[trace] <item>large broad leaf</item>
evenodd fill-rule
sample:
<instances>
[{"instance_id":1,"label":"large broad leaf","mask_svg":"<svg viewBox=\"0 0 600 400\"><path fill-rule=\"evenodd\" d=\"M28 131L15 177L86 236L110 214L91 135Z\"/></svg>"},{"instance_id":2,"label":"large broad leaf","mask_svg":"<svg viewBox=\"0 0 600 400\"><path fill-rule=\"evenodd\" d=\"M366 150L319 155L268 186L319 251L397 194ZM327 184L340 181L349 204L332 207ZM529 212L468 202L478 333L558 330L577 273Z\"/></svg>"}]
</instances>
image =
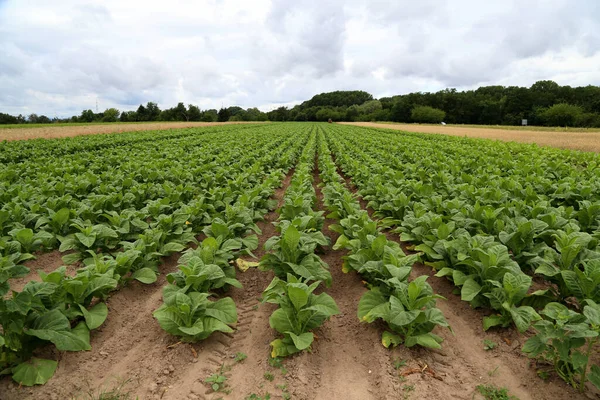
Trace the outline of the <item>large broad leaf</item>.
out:
<instances>
[{"instance_id":1,"label":"large broad leaf","mask_svg":"<svg viewBox=\"0 0 600 400\"><path fill-rule=\"evenodd\" d=\"M203 339L211 333L217 331L229 333L229 332L233 332L233 329L229 326L221 321L215 318L209 317L205 317L202 321L206 332L204 336L199 339Z\"/></svg>"},{"instance_id":2,"label":"large broad leaf","mask_svg":"<svg viewBox=\"0 0 600 400\"><path fill-rule=\"evenodd\" d=\"M236 307L234 302L231 298L227 297L210 304L205 311L205 315L213 317L226 324L233 324L237 322L237 314Z\"/></svg>"},{"instance_id":3,"label":"large broad leaf","mask_svg":"<svg viewBox=\"0 0 600 400\"><path fill-rule=\"evenodd\" d=\"M436 349L440 349L441 347L440 343L442 342L442 338L438 336L431 333L427 333L420 335L414 336L410 336L406 337L404 342L407 347L411 347L415 345L419 345L423 347L433 348Z\"/></svg>"},{"instance_id":4,"label":"large broad leaf","mask_svg":"<svg viewBox=\"0 0 600 400\"><path fill-rule=\"evenodd\" d=\"M78 305L85 319L87 327L91 330L96 329L102 325L106 319L108 314L108 309L105 303L102 302L97 304L93 307L88 310L82 305Z\"/></svg>"},{"instance_id":5,"label":"large broad leaf","mask_svg":"<svg viewBox=\"0 0 600 400\"><path fill-rule=\"evenodd\" d=\"M359 302L358 309L358 318L362 320L368 313L376 307L384 303L387 303L387 301L383 295L378 291L374 290L370 290L362 296Z\"/></svg>"},{"instance_id":6,"label":"large broad leaf","mask_svg":"<svg viewBox=\"0 0 600 400\"><path fill-rule=\"evenodd\" d=\"M294 307L297 311L301 309L308 301L309 296L307 290L301 286L306 286L299 284L288 284L288 296Z\"/></svg>"},{"instance_id":7,"label":"large broad leaf","mask_svg":"<svg viewBox=\"0 0 600 400\"><path fill-rule=\"evenodd\" d=\"M291 338L295 346L298 350L303 350L309 347L312 343L314 339L313 333L309 332L303 333L299 335L297 335L292 332L286 332Z\"/></svg>"},{"instance_id":8,"label":"large broad leaf","mask_svg":"<svg viewBox=\"0 0 600 400\"><path fill-rule=\"evenodd\" d=\"M522 333L526 331L529 327L532 321L540 320L542 318L535 311L532 307L526 306L517 307L513 306L510 310L510 313L517 328Z\"/></svg>"},{"instance_id":9,"label":"large broad leaf","mask_svg":"<svg viewBox=\"0 0 600 400\"><path fill-rule=\"evenodd\" d=\"M162 306L153 313L153 315L157 320L162 329L169 333L173 335L177 335L179 327L184 325L182 318L169 307L163 304Z\"/></svg>"},{"instance_id":10,"label":"large broad leaf","mask_svg":"<svg viewBox=\"0 0 600 400\"><path fill-rule=\"evenodd\" d=\"M145 267L136 271L132 274L132 278L141 282L145 284L149 284L153 283L157 281L157 276L156 272L151 269L147 267Z\"/></svg>"},{"instance_id":11,"label":"large broad leaf","mask_svg":"<svg viewBox=\"0 0 600 400\"><path fill-rule=\"evenodd\" d=\"M91 349L90 343L89 330L83 321L73 329L70 328L70 324L67 318L59 310L55 309L37 318L34 321L30 329L26 330L26 334L37 337L43 340L51 341L56 346L58 350L65 351L79 351Z\"/></svg>"},{"instance_id":12,"label":"large broad leaf","mask_svg":"<svg viewBox=\"0 0 600 400\"><path fill-rule=\"evenodd\" d=\"M182 244L174 242L168 242L170 243L166 243L160 250L161 255L169 255L169 254L183 251L186 247Z\"/></svg>"},{"instance_id":13,"label":"large broad leaf","mask_svg":"<svg viewBox=\"0 0 600 400\"><path fill-rule=\"evenodd\" d=\"M481 286L473 279L469 277L464 283L461 290L461 300L469 302L473 300L482 290Z\"/></svg>"},{"instance_id":14,"label":"large broad leaf","mask_svg":"<svg viewBox=\"0 0 600 400\"><path fill-rule=\"evenodd\" d=\"M505 324L505 319L500 315L492 315L483 318L483 327L485 331L486 331L492 327Z\"/></svg>"},{"instance_id":15,"label":"large broad leaf","mask_svg":"<svg viewBox=\"0 0 600 400\"><path fill-rule=\"evenodd\" d=\"M283 309L279 308L280 309L275 310L269 319L270 326L274 329L281 333L289 332L294 330L294 326L292 321L289 316Z\"/></svg>"},{"instance_id":16,"label":"large broad leaf","mask_svg":"<svg viewBox=\"0 0 600 400\"><path fill-rule=\"evenodd\" d=\"M21 385L26 386L42 385L46 383L55 373L58 363L57 361L36 358L32 358L30 361L24 362L18 365L12 369L13 376L12 379Z\"/></svg>"},{"instance_id":17,"label":"large broad leaf","mask_svg":"<svg viewBox=\"0 0 600 400\"><path fill-rule=\"evenodd\" d=\"M96 240L96 233L92 233L89 235L87 235L83 233L75 233L75 237L80 241L80 243L84 245L85 247L90 248L92 247Z\"/></svg>"},{"instance_id":18,"label":"large broad leaf","mask_svg":"<svg viewBox=\"0 0 600 400\"><path fill-rule=\"evenodd\" d=\"M410 311L401 311L395 314L390 310L389 321L387 321L391 324L399 326L403 326L411 324L419 315L422 312L419 310L414 310Z\"/></svg>"}]
</instances>

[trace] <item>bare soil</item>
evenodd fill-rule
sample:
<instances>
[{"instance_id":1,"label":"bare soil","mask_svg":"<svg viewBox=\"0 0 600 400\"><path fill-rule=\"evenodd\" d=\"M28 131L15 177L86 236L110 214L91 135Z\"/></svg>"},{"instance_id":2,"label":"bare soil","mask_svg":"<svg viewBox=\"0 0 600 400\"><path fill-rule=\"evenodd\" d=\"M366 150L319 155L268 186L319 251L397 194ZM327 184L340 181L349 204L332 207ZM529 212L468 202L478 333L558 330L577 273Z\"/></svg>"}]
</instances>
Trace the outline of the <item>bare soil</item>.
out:
<instances>
[{"instance_id":1,"label":"bare soil","mask_svg":"<svg viewBox=\"0 0 600 400\"><path fill-rule=\"evenodd\" d=\"M339 124L346 124L366 127L390 129L411 132L441 134L453 136L460 136L526 143L535 143L539 145L559 148L592 152L600 152L600 132L593 132L575 131L565 132L555 131L519 130L488 128L467 127L435 125L403 124L387 124L367 122L346 123L342 122Z\"/></svg>"},{"instance_id":2,"label":"bare soil","mask_svg":"<svg viewBox=\"0 0 600 400\"><path fill-rule=\"evenodd\" d=\"M79 136L84 135L118 133L126 132L177 129L193 127L205 127L229 124L235 124L256 123L258 122L226 122L222 123L200 122L157 122L155 123L98 124L67 126L53 126L30 128L0 129L0 141L4 141L23 140L41 138L49 139Z\"/></svg>"}]
</instances>

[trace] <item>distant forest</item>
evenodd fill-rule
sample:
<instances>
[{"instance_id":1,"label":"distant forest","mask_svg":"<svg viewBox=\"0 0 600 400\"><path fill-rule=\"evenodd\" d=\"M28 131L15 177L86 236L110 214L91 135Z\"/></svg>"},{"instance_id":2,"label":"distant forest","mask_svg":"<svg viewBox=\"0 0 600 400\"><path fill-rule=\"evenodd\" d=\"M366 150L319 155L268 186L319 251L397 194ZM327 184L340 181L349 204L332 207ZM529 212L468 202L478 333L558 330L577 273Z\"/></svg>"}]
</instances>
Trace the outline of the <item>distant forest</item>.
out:
<instances>
[{"instance_id":1,"label":"distant forest","mask_svg":"<svg viewBox=\"0 0 600 400\"><path fill-rule=\"evenodd\" d=\"M175 107L161 110L156 103L149 102L145 105L140 105L136 111L121 111L111 108L97 114L90 110L84 110L81 114L67 119L49 118L43 115L16 116L0 113L0 124L71 122L112 122L165 121L196 121L213 122L236 121L318 121L382 121L432 123L503 125L520 125L525 118L529 125L552 126L600 127L600 87L591 85L583 87L560 86L554 81L545 80L536 82L530 88L511 86L485 86L474 90L462 91L447 89L433 93L420 92L374 99L372 95L363 91L338 91L320 94L292 108L281 107L266 113L254 108L244 109L235 105L227 108L203 110L196 106L180 103Z\"/></svg>"}]
</instances>

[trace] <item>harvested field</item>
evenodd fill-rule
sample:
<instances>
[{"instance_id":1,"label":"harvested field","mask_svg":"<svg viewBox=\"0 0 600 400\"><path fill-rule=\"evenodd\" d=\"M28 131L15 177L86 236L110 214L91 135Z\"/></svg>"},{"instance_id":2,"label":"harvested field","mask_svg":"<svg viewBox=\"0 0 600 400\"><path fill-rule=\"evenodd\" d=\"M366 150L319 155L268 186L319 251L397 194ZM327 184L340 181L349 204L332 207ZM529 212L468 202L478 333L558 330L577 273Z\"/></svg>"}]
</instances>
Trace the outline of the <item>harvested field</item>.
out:
<instances>
[{"instance_id":1,"label":"harvested field","mask_svg":"<svg viewBox=\"0 0 600 400\"><path fill-rule=\"evenodd\" d=\"M97 124L66 126L65 125L57 126L50 125L42 127L28 128L22 128L24 127L0 129L0 141L6 140L8 141L33 139L40 138L49 139L87 135L142 131L162 130L177 129L195 127L205 127L221 125L255 123L257 122L227 122L223 123L211 122L157 122L155 123L133 123Z\"/></svg>"},{"instance_id":2,"label":"harvested field","mask_svg":"<svg viewBox=\"0 0 600 400\"><path fill-rule=\"evenodd\" d=\"M574 131L569 132L534 130L524 130L493 128L480 128L472 126L465 127L445 125L390 124L367 122L340 122L343 124L398 130L410 132L442 134L454 136L460 136L527 143L535 143L542 146L547 146L559 148L593 152L600 152L600 132Z\"/></svg>"}]
</instances>

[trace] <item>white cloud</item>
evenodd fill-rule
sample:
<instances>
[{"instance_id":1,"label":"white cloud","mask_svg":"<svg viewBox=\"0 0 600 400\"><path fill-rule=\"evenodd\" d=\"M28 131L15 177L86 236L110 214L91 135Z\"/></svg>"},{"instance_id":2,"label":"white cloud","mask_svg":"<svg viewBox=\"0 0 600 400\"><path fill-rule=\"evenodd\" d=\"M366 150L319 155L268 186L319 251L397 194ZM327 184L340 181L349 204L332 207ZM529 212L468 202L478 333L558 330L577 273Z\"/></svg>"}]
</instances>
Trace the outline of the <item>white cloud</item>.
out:
<instances>
[{"instance_id":1,"label":"white cloud","mask_svg":"<svg viewBox=\"0 0 600 400\"><path fill-rule=\"evenodd\" d=\"M42 0L0 0L0 112L28 114L32 112L63 116L78 114L85 108L95 108L96 98L101 108L135 109L141 102L156 101L162 107L171 107L179 101L197 104L204 108L217 108L223 105L258 106L266 110L282 105L293 105L318 93L333 90L365 90L378 97L414 91L433 91L448 87L473 88L482 84L529 85L540 79L553 79L562 84L577 85L600 84L600 74L597 67L600 57L600 14L594 0L569 1L565 0L507 0L502 2L411 0L383 1L258 0L250 2L238 0L171 1L67 0L49 2Z\"/></svg>"}]
</instances>

